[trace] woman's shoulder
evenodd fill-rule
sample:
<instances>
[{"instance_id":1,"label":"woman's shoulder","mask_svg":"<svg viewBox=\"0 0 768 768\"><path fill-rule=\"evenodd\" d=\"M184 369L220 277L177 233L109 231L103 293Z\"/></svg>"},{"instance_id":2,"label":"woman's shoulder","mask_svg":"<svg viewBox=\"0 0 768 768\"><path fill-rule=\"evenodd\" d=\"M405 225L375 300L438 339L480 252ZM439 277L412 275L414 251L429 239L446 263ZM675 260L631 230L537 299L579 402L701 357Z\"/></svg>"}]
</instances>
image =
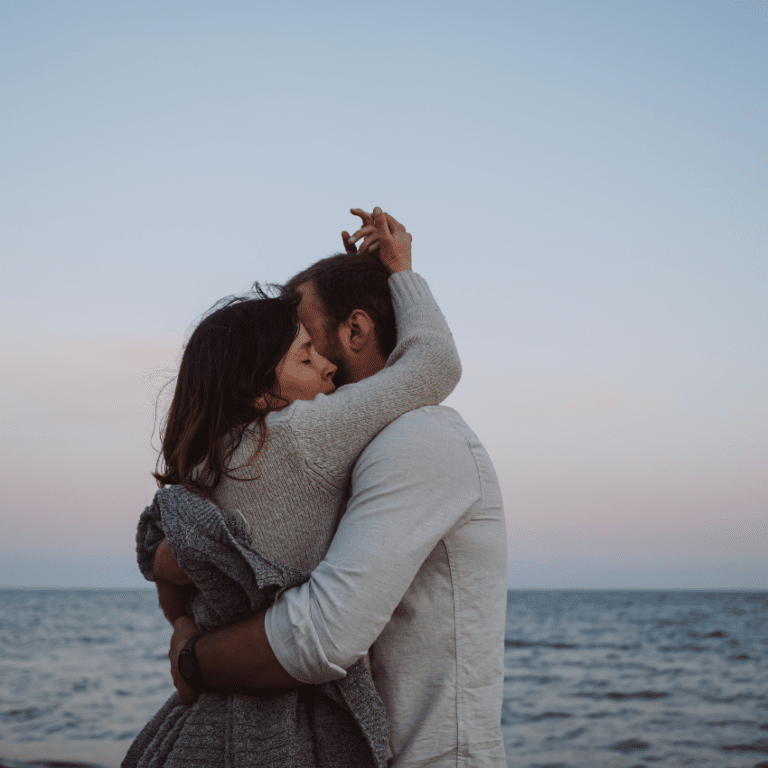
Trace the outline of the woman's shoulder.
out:
<instances>
[{"instance_id":1,"label":"woman's shoulder","mask_svg":"<svg viewBox=\"0 0 768 768\"><path fill-rule=\"evenodd\" d=\"M330 398L335 395L318 394L313 400L295 400L283 409L270 412L265 418L268 434L274 432L278 435L284 431L296 433L317 429L328 415Z\"/></svg>"},{"instance_id":2,"label":"woman's shoulder","mask_svg":"<svg viewBox=\"0 0 768 768\"><path fill-rule=\"evenodd\" d=\"M257 420L237 430L233 430L228 436L226 441L227 449L236 444L230 455L228 463L230 469L245 464L252 464L257 454L283 450L295 451L296 447L293 432L295 408L293 403L283 410L270 412L266 415L263 426ZM266 441L261 445L263 431L266 431Z\"/></svg>"}]
</instances>

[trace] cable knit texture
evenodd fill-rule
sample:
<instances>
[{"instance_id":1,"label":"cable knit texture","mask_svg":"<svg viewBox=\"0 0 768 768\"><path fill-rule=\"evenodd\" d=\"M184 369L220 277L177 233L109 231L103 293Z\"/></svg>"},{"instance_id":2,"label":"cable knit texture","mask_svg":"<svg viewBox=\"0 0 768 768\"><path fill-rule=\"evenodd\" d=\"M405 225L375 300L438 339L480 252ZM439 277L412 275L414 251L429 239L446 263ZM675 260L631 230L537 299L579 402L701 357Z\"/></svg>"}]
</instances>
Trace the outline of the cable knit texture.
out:
<instances>
[{"instance_id":1,"label":"cable knit texture","mask_svg":"<svg viewBox=\"0 0 768 768\"><path fill-rule=\"evenodd\" d=\"M385 712L366 666L359 660L342 681L314 686L304 686L271 698L230 694L202 694L194 705L182 705L175 692L136 738L122 764L123 768L242 768L260 766L311 768L382 768L386 765L387 737ZM154 551L163 537L167 538L182 568L192 577L199 591L189 606L199 626L207 630L235 622L265 608L279 591L304 581L305 575L291 566L268 560L251 548L250 531L239 516L228 514L210 502L178 485L159 490L152 505L141 515L137 536L138 561L143 574L151 580Z\"/></svg>"},{"instance_id":2,"label":"cable knit texture","mask_svg":"<svg viewBox=\"0 0 768 768\"><path fill-rule=\"evenodd\" d=\"M326 553L346 501L352 466L368 443L387 425L411 409L439 404L457 385L462 370L451 333L424 279L411 271L393 274L389 280L398 331L398 343L382 371L360 382L342 387L330 396L318 395L313 401L297 401L267 417L267 444L254 460L259 431L250 429L232 458L230 472L243 480L224 479L216 490L216 505L177 486L162 489L141 516L137 538L137 556L142 573L151 581L154 552L165 536L181 566L200 590L189 606L196 623L205 630L228 625L269 606L281 591L304 581ZM123 768L243 768L260 764L281 768L378 768L386 765L387 737L385 712L366 665L359 659L341 680L301 688L270 698L240 695L203 694L194 705L181 705L175 693L138 736L122 764Z\"/></svg>"}]
</instances>

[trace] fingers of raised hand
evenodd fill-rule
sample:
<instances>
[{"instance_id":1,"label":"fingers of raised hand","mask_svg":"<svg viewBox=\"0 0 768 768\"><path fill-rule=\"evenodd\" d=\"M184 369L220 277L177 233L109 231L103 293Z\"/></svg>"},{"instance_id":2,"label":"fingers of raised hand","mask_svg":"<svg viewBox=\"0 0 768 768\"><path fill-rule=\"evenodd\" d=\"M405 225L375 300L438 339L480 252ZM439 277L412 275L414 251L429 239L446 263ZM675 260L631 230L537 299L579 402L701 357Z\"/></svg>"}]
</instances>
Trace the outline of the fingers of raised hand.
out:
<instances>
[{"instance_id":1,"label":"fingers of raised hand","mask_svg":"<svg viewBox=\"0 0 768 768\"><path fill-rule=\"evenodd\" d=\"M378 207L374 211L374 221L380 222L382 217L386 222L392 235L393 234L406 231L405 227L390 214L386 212L382 212ZM379 211L379 218L377 218L376 211Z\"/></svg>"},{"instance_id":2,"label":"fingers of raised hand","mask_svg":"<svg viewBox=\"0 0 768 768\"><path fill-rule=\"evenodd\" d=\"M379 238L378 234L374 234L365 238L359 250L358 254L361 255L365 254L369 254L379 249Z\"/></svg>"},{"instance_id":3,"label":"fingers of raised hand","mask_svg":"<svg viewBox=\"0 0 768 768\"><path fill-rule=\"evenodd\" d=\"M377 206L372 213L368 213L362 209L351 209L352 213L362 219L363 226L352 235L347 232L342 232L342 238L346 252L350 255L357 255L370 254L380 250L381 241L392 241L395 236L400 240L406 233L405 227L392 217ZM359 247L355 245L360 239L364 240Z\"/></svg>"},{"instance_id":4,"label":"fingers of raised hand","mask_svg":"<svg viewBox=\"0 0 768 768\"><path fill-rule=\"evenodd\" d=\"M349 210L352 214L361 218L364 226L373 225L374 222L372 214L365 211L364 209L354 208Z\"/></svg>"},{"instance_id":5,"label":"fingers of raised hand","mask_svg":"<svg viewBox=\"0 0 768 768\"><path fill-rule=\"evenodd\" d=\"M374 209L374 222L378 231L383 238L387 239L391 239L392 235L390 228L387 214L378 207Z\"/></svg>"},{"instance_id":6,"label":"fingers of raised hand","mask_svg":"<svg viewBox=\"0 0 768 768\"><path fill-rule=\"evenodd\" d=\"M369 250L372 240L379 238L379 230L374 226L365 226L354 233L347 241L350 245L354 246L355 243L362 238L364 238L363 244L357 252L362 253ZM352 253L351 252L348 248L348 253Z\"/></svg>"},{"instance_id":7,"label":"fingers of raised hand","mask_svg":"<svg viewBox=\"0 0 768 768\"><path fill-rule=\"evenodd\" d=\"M359 231L350 239L350 244L363 237L363 241L357 249L357 255L362 255L378 248L378 242L380 235L379 231L375 228L367 227Z\"/></svg>"},{"instance_id":8,"label":"fingers of raised hand","mask_svg":"<svg viewBox=\"0 0 768 768\"><path fill-rule=\"evenodd\" d=\"M357 255L358 251L356 245L350 239L350 234L346 231L342 231L341 235L345 250L348 255Z\"/></svg>"},{"instance_id":9,"label":"fingers of raised hand","mask_svg":"<svg viewBox=\"0 0 768 768\"><path fill-rule=\"evenodd\" d=\"M385 215L389 224L390 229L393 234L396 232L404 232L406 231L405 227L392 216L385 212L384 216Z\"/></svg>"},{"instance_id":10,"label":"fingers of raised hand","mask_svg":"<svg viewBox=\"0 0 768 768\"><path fill-rule=\"evenodd\" d=\"M352 236L350 240L354 241L358 240L362 237L366 237L370 235L375 234L379 232L377 226L373 225L367 225L357 230Z\"/></svg>"}]
</instances>

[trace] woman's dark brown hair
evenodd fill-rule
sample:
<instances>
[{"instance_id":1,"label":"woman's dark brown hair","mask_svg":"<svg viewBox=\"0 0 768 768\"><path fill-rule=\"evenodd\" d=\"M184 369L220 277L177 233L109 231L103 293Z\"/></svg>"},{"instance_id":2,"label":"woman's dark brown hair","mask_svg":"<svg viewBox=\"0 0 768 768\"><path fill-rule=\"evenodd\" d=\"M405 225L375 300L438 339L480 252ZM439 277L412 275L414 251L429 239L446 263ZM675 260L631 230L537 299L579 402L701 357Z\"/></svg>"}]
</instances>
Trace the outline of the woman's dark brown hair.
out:
<instances>
[{"instance_id":1,"label":"woman's dark brown hair","mask_svg":"<svg viewBox=\"0 0 768 768\"><path fill-rule=\"evenodd\" d=\"M159 486L180 484L209 498L223 477L232 477L227 470L228 463L241 441L246 427L255 422L260 434L257 454L266 440L265 418L268 412L289 402L279 396L276 375L277 366L290 347L299 330L297 308L302 295L287 289L278 298L269 297L256 283L248 296L227 298L217 303L196 327L184 349L172 402L161 434L162 450L154 476ZM260 396L264 397L265 407L256 407L255 402Z\"/></svg>"}]
</instances>

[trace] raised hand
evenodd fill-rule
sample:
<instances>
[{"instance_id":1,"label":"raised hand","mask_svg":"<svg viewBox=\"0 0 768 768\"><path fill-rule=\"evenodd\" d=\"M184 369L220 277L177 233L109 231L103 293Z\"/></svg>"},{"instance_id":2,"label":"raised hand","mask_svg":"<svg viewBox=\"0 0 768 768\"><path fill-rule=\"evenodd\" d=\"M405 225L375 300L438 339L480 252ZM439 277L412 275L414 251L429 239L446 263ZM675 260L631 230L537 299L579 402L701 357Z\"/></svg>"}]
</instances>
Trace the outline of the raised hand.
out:
<instances>
[{"instance_id":1,"label":"raised hand","mask_svg":"<svg viewBox=\"0 0 768 768\"><path fill-rule=\"evenodd\" d=\"M370 253L375 254L390 272L411 270L411 249L412 237L397 220L377 207L371 215L360 209L351 209L354 214L362 217L364 226L351 236L343 232L342 237L347 251L350 255ZM361 248L357 250L355 243L359 238L364 238Z\"/></svg>"},{"instance_id":2,"label":"raised hand","mask_svg":"<svg viewBox=\"0 0 768 768\"><path fill-rule=\"evenodd\" d=\"M348 231L344 230L341 234L345 250L350 255L357 255L366 251L366 241L364 241L359 252ZM373 226L373 216L362 209L353 208L349 211L354 215L358 216L362 219L363 227Z\"/></svg>"}]
</instances>

